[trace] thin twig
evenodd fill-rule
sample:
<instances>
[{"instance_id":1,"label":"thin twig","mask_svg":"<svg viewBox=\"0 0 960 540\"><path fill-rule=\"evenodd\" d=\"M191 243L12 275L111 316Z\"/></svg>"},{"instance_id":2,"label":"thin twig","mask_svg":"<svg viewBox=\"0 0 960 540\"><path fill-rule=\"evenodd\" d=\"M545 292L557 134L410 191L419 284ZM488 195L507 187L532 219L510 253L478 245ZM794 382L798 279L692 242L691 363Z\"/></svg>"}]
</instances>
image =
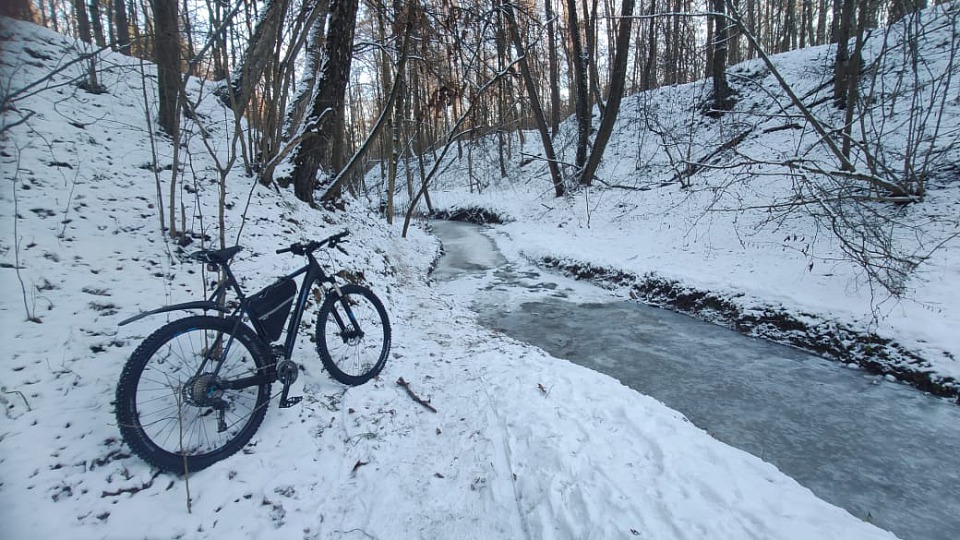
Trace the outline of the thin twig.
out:
<instances>
[{"instance_id":1,"label":"thin twig","mask_svg":"<svg viewBox=\"0 0 960 540\"><path fill-rule=\"evenodd\" d=\"M6 394L15 394L19 395L24 402L25 406L26 406L28 411L32 411L32 408L29 403L22 391L16 390L9 390L5 387L0 387L0 391Z\"/></svg>"},{"instance_id":2,"label":"thin twig","mask_svg":"<svg viewBox=\"0 0 960 540\"><path fill-rule=\"evenodd\" d=\"M14 180L12 184L14 205L14 221L13 225L14 237L14 266L17 277L21 287L24 305L28 321L36 323L42 322L40 318L36 316L35 309L32 311L27 298L27 289L21 274L20 249L21 239L19 235L19 202L17 190L17 180L19 176L20 168L20 153L18 147L17 156L17 165Z\"/></svg>"},{"instance_id":3,"label":"thin twig","mask_svg":"<svg viewBox=\"0 0 960 540\"><path fill-rule=\"evenodd\" d=\"M431 411L437 413L438 411L431 405L429 401L424 400L411 390L408 382L401 377L397 380L397 384L405 389L407 393L413 400L422 405Z\"/></svg>"}]
</instances>

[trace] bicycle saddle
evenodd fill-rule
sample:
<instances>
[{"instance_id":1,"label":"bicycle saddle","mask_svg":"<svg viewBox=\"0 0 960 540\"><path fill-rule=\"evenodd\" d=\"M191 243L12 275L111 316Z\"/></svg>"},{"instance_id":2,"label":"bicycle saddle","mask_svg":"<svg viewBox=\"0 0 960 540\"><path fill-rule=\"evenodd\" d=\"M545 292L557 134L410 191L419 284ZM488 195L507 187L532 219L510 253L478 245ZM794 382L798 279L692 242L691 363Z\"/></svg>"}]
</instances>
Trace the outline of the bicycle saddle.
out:
<instances>
[{"instance_id":1,"label":"bicycle saddle","mask_svg":"<svg viewBox=\"0 0 960 540\"><path fill-rule=\"evenodd\" d=\"M242 246L239 245L219 250L203 250L190 254L189 258L205 263L222 264L228 263L231 258L243 249Z\"/></svg>"}]
</instances>

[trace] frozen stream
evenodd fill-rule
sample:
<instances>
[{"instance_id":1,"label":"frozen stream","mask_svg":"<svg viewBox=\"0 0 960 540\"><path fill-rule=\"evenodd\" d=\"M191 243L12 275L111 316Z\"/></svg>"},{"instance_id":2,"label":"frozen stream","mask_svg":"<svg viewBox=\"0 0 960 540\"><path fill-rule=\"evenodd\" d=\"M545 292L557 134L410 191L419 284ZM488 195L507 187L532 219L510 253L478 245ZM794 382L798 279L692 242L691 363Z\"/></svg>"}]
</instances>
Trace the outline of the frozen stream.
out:
<instances>
[{"instance_id":1,"label":"frozen stream","mask_svg":"<svg viewBox=\"0 0 960 540\"><path fill-rule=\"evenodd\" d=\"M506 259L479 226L439 221L432 225L446 252L434 274L444 291L471 302L484 324L568 360L612 376L633 389L659 399L720 440L763 458L815 492L818 496L905 539L955 540L960 530L960 408L949 401L782 346L755 339L666 310L621 301L600 289Z\"/></svg>"}]
</instances>

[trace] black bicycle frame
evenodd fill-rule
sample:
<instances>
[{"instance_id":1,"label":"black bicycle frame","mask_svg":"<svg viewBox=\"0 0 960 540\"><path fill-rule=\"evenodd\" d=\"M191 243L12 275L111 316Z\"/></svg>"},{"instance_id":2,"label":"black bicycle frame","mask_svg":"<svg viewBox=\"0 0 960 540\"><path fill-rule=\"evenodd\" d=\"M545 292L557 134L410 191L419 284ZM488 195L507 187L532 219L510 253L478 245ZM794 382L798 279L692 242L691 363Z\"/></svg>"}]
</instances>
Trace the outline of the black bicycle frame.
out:
<instances>
[{"instance_id":1,"label":"black bicycle frame","mask_svg":"<svg viewBox=\"0 0 960 540\"><path fill-rule=\"evenodd\" d=\"M282 351L283 360L290 360L297 337L297 329L301 322L308 296L312 292L311 285L316 281L323 283L330 283L332 288L338 289L335 280L324 272L312 253L307 253L308 264L290 274L284 276L279 280L295 278L301 274L305 274L300 287L297 298L287 325L287 329ZM263 337L264 332L258 328L256 332Z\"/></svg>"},{"instance_id":2,"label":"black bicycle frame","mask_svg":"<svg viewBox=\"0 0 960 540\"><path fill-rule=\"evenodd\" d=\"M270 349L266 332L249 309L249 300L240 287L227 262L219 265L223 268L225 276L206 300L171 305L144 312L120 322L119 327L151 315L172 311L193 309L214 310L236 317L235 327L230 337L222 347L222 351L219 358L204 358L199 367L197 373L202 373L208 361L213 360L217 364L212 374L217 377L229 350L245 313L250 319L258 338ZM320 283L330 283L331 287L337 294L341 294L336 281L330 276L326 274L311 252L307 252L308 263L297 270L278 279L277 282L304 275L292 313L288 321L284 344L280 350L283 360L290 360L297 337L297 329L301 322L308 296L311 292L311 285L316 281ZM276 381L276 372L271 369L268 373L240 379L220 381L225 388L235 390L266 383L270 383ZM233 290L239 301L237 307L231 310L224 303L223 298L228 288ZM345 328L344 322L335 309L332 314L342 332ZM345 306L345 311L359 334L362 335L348 306ZM276 365L278 357L271 356L272 364ZM348 339L344 333L344 340Z\"/></svg>"}]
</instances>

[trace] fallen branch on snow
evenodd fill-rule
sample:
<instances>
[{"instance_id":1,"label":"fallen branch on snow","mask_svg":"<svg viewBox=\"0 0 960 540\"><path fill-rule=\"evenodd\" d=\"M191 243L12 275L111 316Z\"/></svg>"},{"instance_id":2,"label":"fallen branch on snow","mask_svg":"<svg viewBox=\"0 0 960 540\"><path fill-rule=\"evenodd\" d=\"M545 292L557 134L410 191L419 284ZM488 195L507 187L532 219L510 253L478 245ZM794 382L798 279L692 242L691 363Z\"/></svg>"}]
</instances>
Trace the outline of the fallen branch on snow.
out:
<instances>
[{"instance_id":1,"label":"fallen branch on snow","mask_svg":"<svg viewBox=\"0 0 960 540\"><path fill-rule=\"evenodd\" d=\"M415 401L435 413L439 412L430 404L430 402L421 398L412 391L409 386L409 383L402 378L397 379L397 384L405 389L408 395Z\"/></svg>"}]
</instances>

